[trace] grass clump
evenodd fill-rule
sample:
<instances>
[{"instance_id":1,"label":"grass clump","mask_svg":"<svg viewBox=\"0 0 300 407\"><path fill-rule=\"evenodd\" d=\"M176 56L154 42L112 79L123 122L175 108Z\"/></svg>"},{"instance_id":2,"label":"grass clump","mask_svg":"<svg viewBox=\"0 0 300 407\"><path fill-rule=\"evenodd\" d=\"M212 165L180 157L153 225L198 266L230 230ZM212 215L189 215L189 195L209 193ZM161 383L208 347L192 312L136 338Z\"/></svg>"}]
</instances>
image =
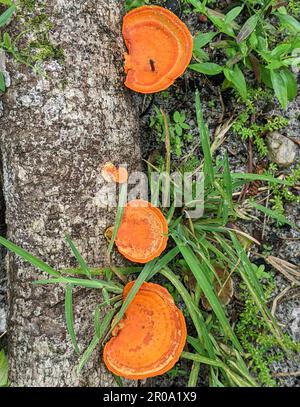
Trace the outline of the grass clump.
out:
<instances>
[{"instance_id":1,"label":"grass clump","mask_svg":"<svg viewBox=\"0 0 300 407\"><path fill-rule=\"evenodd\" d=\"M273 376L270 368L273 362L283 361L286 355L283 351L278 349L278 343L270 333L266 324L260 313L258 308L249 295L245 286L241 284L241 296L244 302L244 308L240 315L236 328L237 335L243 347L248 354L250 369L256 374L261 385L269 387L273 387L277 386L277 381ZM274 274L263 272L263 277L261 281L265 297L267 301L271 300L275 287ZM292 341L289 335L283 334L283 340L284 346L289 352L288 358L300 353L300 345Z\"/></svg>"}]
</instances>

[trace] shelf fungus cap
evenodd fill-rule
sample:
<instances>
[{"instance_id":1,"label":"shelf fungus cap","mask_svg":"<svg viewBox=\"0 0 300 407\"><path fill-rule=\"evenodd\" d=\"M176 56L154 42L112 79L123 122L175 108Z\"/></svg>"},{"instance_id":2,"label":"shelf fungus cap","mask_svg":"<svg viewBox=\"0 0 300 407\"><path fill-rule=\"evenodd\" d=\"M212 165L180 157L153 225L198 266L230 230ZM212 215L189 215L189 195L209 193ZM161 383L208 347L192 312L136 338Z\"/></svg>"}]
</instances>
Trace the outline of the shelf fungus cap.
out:
<instances>
[{"instance_id":1,"label":"shelf fungus cap","mask_svg":"<svg viewBox=\"0 0 300 407\"><path fill-rule=\"evenodd\" d=\"M141 287L128 307L123 319L121 321L119 327L115 330L114 335L105 346L103 355L105 364L109 370L119 376L131 379L142 379L163 374L172 368L178 360L185 345L187 334L185 319L182 313L176 306L172 297L166 289L158 284L150 283L144 283ZM135 282L130 282L125 286L123 294L123 300L124 300Z\"/></svg>"},{"instance_id":2,"label":"shelf fungus cap","mask_svg":"<svg viewBox=\"0 0 300 407\"><path fill-rule=\"evenodd\" d=\"M144 200L137 199L127 203L120 226L118 230L115 242L119 252L126 258L131 261L139 263L147 263L160 255L165 250L168 239L168 225L166 220L159 208L155 207L150 203Z\"/></svg>"},{"instance_id":3,"label":"shelf fungus cap","mask_svg":"<svg viewBox=\"0 0 300 407\"><path fill-rule=\"evenodd\" d=\"M128 52L125 56L125 71L127 74L125 85L129 88L137 92L144 93L154 93L167 89L177 78L183 74L190 62L192 56L193 46L193 39L187 27L174 13L160 6L143 6L133 10L126 14L123 20L123 26L122 31L124 39Z\"/></svg>"},{"instance_id":4,"label":"shelf fungus cap","mask_svg":"<svg viewBox=\"0 0 300 407\"><path fill-rule=\"evenodd\" d=\"M125 167L121 167L117 168L113 163L109 162L106 162L108 163L105 163L101 170L101 174L106 181L108 182L123 183L127 182L128 178L128 173Z\"/></svg>"}]
</instances>

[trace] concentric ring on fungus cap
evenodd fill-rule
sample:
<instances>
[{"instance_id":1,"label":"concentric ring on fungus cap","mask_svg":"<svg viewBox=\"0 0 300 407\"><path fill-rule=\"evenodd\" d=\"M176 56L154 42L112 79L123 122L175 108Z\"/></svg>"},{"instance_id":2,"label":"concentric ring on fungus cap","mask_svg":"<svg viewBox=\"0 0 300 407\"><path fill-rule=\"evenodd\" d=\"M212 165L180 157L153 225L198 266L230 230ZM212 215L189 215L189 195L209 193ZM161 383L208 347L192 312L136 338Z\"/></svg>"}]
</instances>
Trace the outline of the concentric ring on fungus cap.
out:
<instances>
[{"instance_id":1,"label":"concentric ring on fungus cap","mask_svg":"<svg viewBox=\"0 0 300 407\"><path fill-rule=\"evenodd\" d=\"M113 333L115 336L110 339L105 346L103 355L105 364L110 371L120 376L132 379L140 379L157 376L166 372L172 368L178 360L183 350L186 340L187 333L185 320L183 314L176 306L172 297L166 289L158 284L150 283L144 283L128 307L124 317L121 321ZM134 283L134 281L126 285L123 292L123 300L125 299Z\"/></svg>"},{"instance_id":2,"label":"concentric ring on fungus cap","mask_svg":"<svg viewBox=\"0 0 300 407\"><path fill-rule=\"evenodd\" d=\"M117 233L115 242L119 252L125 257L133 262L146 263L157 257L165 250L168 239L168 224L161 211L150 203L144 200L132 200L126 205L121 223Z\"/></svg>"},{"instance_id":3,"label":"concentric ring on fungus cap","mask_svg":"<svg viewBox=\"0 0 300 407\"><path fill-rule=\"evenodd\" d=\"M152 93L161 91L167 88L180 76L181 76L189 64L192 56L193 46L193 39L186 25L173 13L167 9L159 6L143 6L135 9L126 14L123 20L123 26L122 31L125 43L129 53L125 55L125 71L127 74L125 85L129 88L137 92L144 93Z\"/></svg>"}]
</instances>

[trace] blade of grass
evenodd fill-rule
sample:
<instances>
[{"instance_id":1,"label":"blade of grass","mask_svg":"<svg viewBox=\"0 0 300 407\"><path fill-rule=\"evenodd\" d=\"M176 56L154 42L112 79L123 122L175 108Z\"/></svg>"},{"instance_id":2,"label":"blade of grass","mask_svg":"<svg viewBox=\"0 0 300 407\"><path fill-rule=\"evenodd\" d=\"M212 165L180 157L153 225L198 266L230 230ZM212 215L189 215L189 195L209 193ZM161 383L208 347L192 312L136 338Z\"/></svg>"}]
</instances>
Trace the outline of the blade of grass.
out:
<instances>
[{"instance_id":1,"label":"blade of grass","mask_svg":"<svg viewBox=\"0 0 300 407\"><path fill-rule=\"evenodd\" d=\"M281 223L290 225L293 228L297 230L299 230L298 226L293 222L289 221L285 216L273 210L255 202L256 201L251 200L249 203L250 207L254 208L265 214L270 217L276 220Z\"/></svg>"},{"instance_id":2,"label":"blade of grass","mask_svg":"<svg viewBox=\"0 0 300 407\"><path fill-rule=\"evenodd\" d=\"M77 354L81 354L80 353L77 342L76 335L74 327L73 305L72 290L72 286L68 284L65 288L65 314L67 329L71 339L72 343L74 349Z\"/></svg>"},{"instance_id":3,"label":"blade of grass","mask_svg":"<svg viewBox=\"0 0 300 407\"><path fill-rule=\"evenodd\" d=\"M221 368L223 367L223 363L200 355L187 352L183 351L181 355L181 358L183 358L201 363L208 365L217 367Z\"/></svg>"},{"instance_id":4,"label":"blade of grass","mask_svg":"<svg viewBox=\"0 0 300 407\"><path fill-rule=\"evenodd\" d=\"M119 204L118 205L116 217L114 225L113 230L112 236L107 249L108 257L111 254L117 234L119 227L120 227L124 211L125 204L127 199L127 183L120 184Z\"/></svg>"},{"instance_id":5,"label":"blade of grass","mask_svg":"<svg viewBox=\"0 0 300 407\"><path fill-rule=\"evenodd\" d=\"M199 374L200 369L201 365L199 362L194 361L192 366L191 371L190 373L188 382L187 387L196 387L197 385Z\"/></svg>"},{"instance_id":6,"label":"blade of grass","mask_svg":"<svg viewBox=\"0 0 300 407\"><path fill-rule=\"evenodd\" d=\"M77 369L77 373L79 374L81 370L88 361L96 347L98 346L101 338L105 333L108 329L114 315L115 310L110 310L105 316L100 326L100 330L99 335L95 334L93 338L88 347L83 354L79 362Z\"/></svg>"},{"instance_id":7,"label":"blade of grass","mask_svg":"<svg viewBox=\"0 0 300 407\"><path fill-rule=\"evenodd\" d=\"M103 280L89 280L81 279L70 277L61 277L59 278L53 278L45 280L39 280L33 281L33 284L41 285L48 284L54 284L59 283L68 284L68 283L88 288L92 288L101 289L106 288L108 292L112 292L118 294L122 293L123 289L119 286L110 282L107 282Z\"/></svg>"},{"instance_id":8,"label":"blade of grass","mask_svg":"<svg viewBox=\"0 0 300 407\"><path fill-rule=\"evenodd\" d=\"M71 239L67 234L65 237L65 238L71 249L75 257L78 262L81 269L86 276L91 279L92 277L89 269L87 265L77 249L75 245Z\"/></svg>"},{"instance_id":9,"label":"blade of grass","mask_svg":"<svg viewBox=\"0 0 300 407\"><path fill-rule=\"evenodd\" d=\"M265 181L270 183L283 184L281 185L292 186L291 182L290 182L276 178L270 175L264 175L249 173L240 173L236 172L238 173L231 173L231 177L233 181L236 180L243 179L241 180L252 181L257 181L257 180L261 181Z\"/></svg>"},{"instance_id":10,"label":"blade of grass","mask_svg":"<svg viewBox=\"0 0 300 407\"><path fill-rule=\"evenodd\" d=\"M196 256L190 248L190 247L184 245L182 241L174 235L172 236L180 251L185 260L189 266L199 285L203 291L212 309L216 315L220 323L223 328L224 332L231 340L238 350L242 350L241 346L228 321L225 314L221 304L204 272L203 268L200 262Z\"/></svg>"},{"instance_id":11,"label":"blade of grass","mask_svg":"<svg viewBox=\"0 0 300 407\"><path fill-rule=\"evenodd\" d=\"M167 278L174 286L183 300L186 306L194 325L198 335L199 339L204 345L210 357L214 359L215 355L214 350L210 340L204 320L200 311L195 305L188 291L181 282L176 276L168 267L164 267L161 271L160 274Z\"/></svg>"},{"instance_id":12,"label":"blade of grass","mask_svg":"<svg viewBox=\"0 0 300 407\"><path fill-rule=\"evenodd\" d=\"M127 275L139 272L142 270L142 267L134 266L130 266L128 267L118 267L118 272L122 274ZM107 272L111 272L111 268L109 267L94 267L89 269L92 276L104 276ZM79 268L73 269L75 268L69 268L60 270L61 274L80 275L84 274L82 270Z\"/></svg>"},{"instance_id":13,"label":"blade of grass","mask_svg":"<svg viewBox=\"0 0 300 407\"><path fill-rule=\"evenodd\" d=\"M213 184L214 178L214 173L211 154L210 149L210 144L208 128L204 122L199 93L198 89L196 92L196 97L195 101L196 105L196 114L199 132L203 152L204 156L204 167L207 174L208 180L210 184Z\"/></svg>"},{"instance_id":14,"label":"blade of grass","mask_svg":"<svg viewBox=\"0 0 300 407\"><path fill-rule=\"evenodd\" d=\"M60 275L59 272L54 269L44 262L10 241L1 236L0 237L0 244L1 244L9 250L13 252L22 258L30 263L34 266L50 275L57 277L61 276Z\"/></svg>"}]
</instances>

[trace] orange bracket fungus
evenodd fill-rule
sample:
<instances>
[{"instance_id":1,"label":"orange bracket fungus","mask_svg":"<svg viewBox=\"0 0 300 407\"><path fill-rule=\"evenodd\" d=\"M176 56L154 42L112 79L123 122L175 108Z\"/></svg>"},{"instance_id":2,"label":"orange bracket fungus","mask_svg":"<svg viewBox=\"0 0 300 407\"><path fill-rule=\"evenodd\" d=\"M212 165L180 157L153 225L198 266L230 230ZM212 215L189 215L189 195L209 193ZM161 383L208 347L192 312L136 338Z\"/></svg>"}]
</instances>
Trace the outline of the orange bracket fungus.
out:
<instances>
[{"instance_id":1,"label":"orange bracket fungus","mask_svg":"<svg viewBox=\"0 0 300 407\"><path fill-rule=\"evenodd\" d=\"M146 263L159 256L166 248L168 237L168 224L161 211L150 203L143 200L137 199L127 203L120 226L118 230L115 242L119 252L125 257L133 262L142 263Z\"/></svg>"},{"instance_id":2,"label":"orange bracket fungus","mask_svg":"<svg viewBox=\"0 0 300 407\"><path fill-rule=\"evenodd\" d=\"M127 182L128 178L128 173L126 169L127 168L122 167L116 168L116 167L113 163L109 162L107 162L102 168L101 173L104 179L108 182L123 183Z\"/></svg>"},{"instance_id":3,"label":"orange bracket fungus","mask_svg":"<svg viewBox=\"0 0 300 407\"><path fill-rule=\"evenodd\" d=\"M160 375L166 372L172 368L178 360L185 345L187 334L185 319L182 313L176 306L172 297L166 289L158 284L150 283L144 283L141 287L128 307L124 317L113 331L113 336L107 343L104 348L104 361L108 369L117 375L131 379L141 379ZM135 282L130 282L125 287L123 293L123 300L124 300Z\"/></svg>"},{"instance_id":4,"label":"orange bracket fungus","mask_svg":"<svg viewBox=\"0 0 300 407\"><path fill-rule=\"evenodd\" d=\"M137 92L144 93L152 93L161 91L169 87L178 77L182 75L191 60L193 47L193 39L186 25L174 14L170 11L160 6L142 6L131 11L125 15L123 22L123 27L122 31L125 43L129 53L125 55L125 71L127 74L125 85L129 88Z\"/></svg>"}]
</instances>

